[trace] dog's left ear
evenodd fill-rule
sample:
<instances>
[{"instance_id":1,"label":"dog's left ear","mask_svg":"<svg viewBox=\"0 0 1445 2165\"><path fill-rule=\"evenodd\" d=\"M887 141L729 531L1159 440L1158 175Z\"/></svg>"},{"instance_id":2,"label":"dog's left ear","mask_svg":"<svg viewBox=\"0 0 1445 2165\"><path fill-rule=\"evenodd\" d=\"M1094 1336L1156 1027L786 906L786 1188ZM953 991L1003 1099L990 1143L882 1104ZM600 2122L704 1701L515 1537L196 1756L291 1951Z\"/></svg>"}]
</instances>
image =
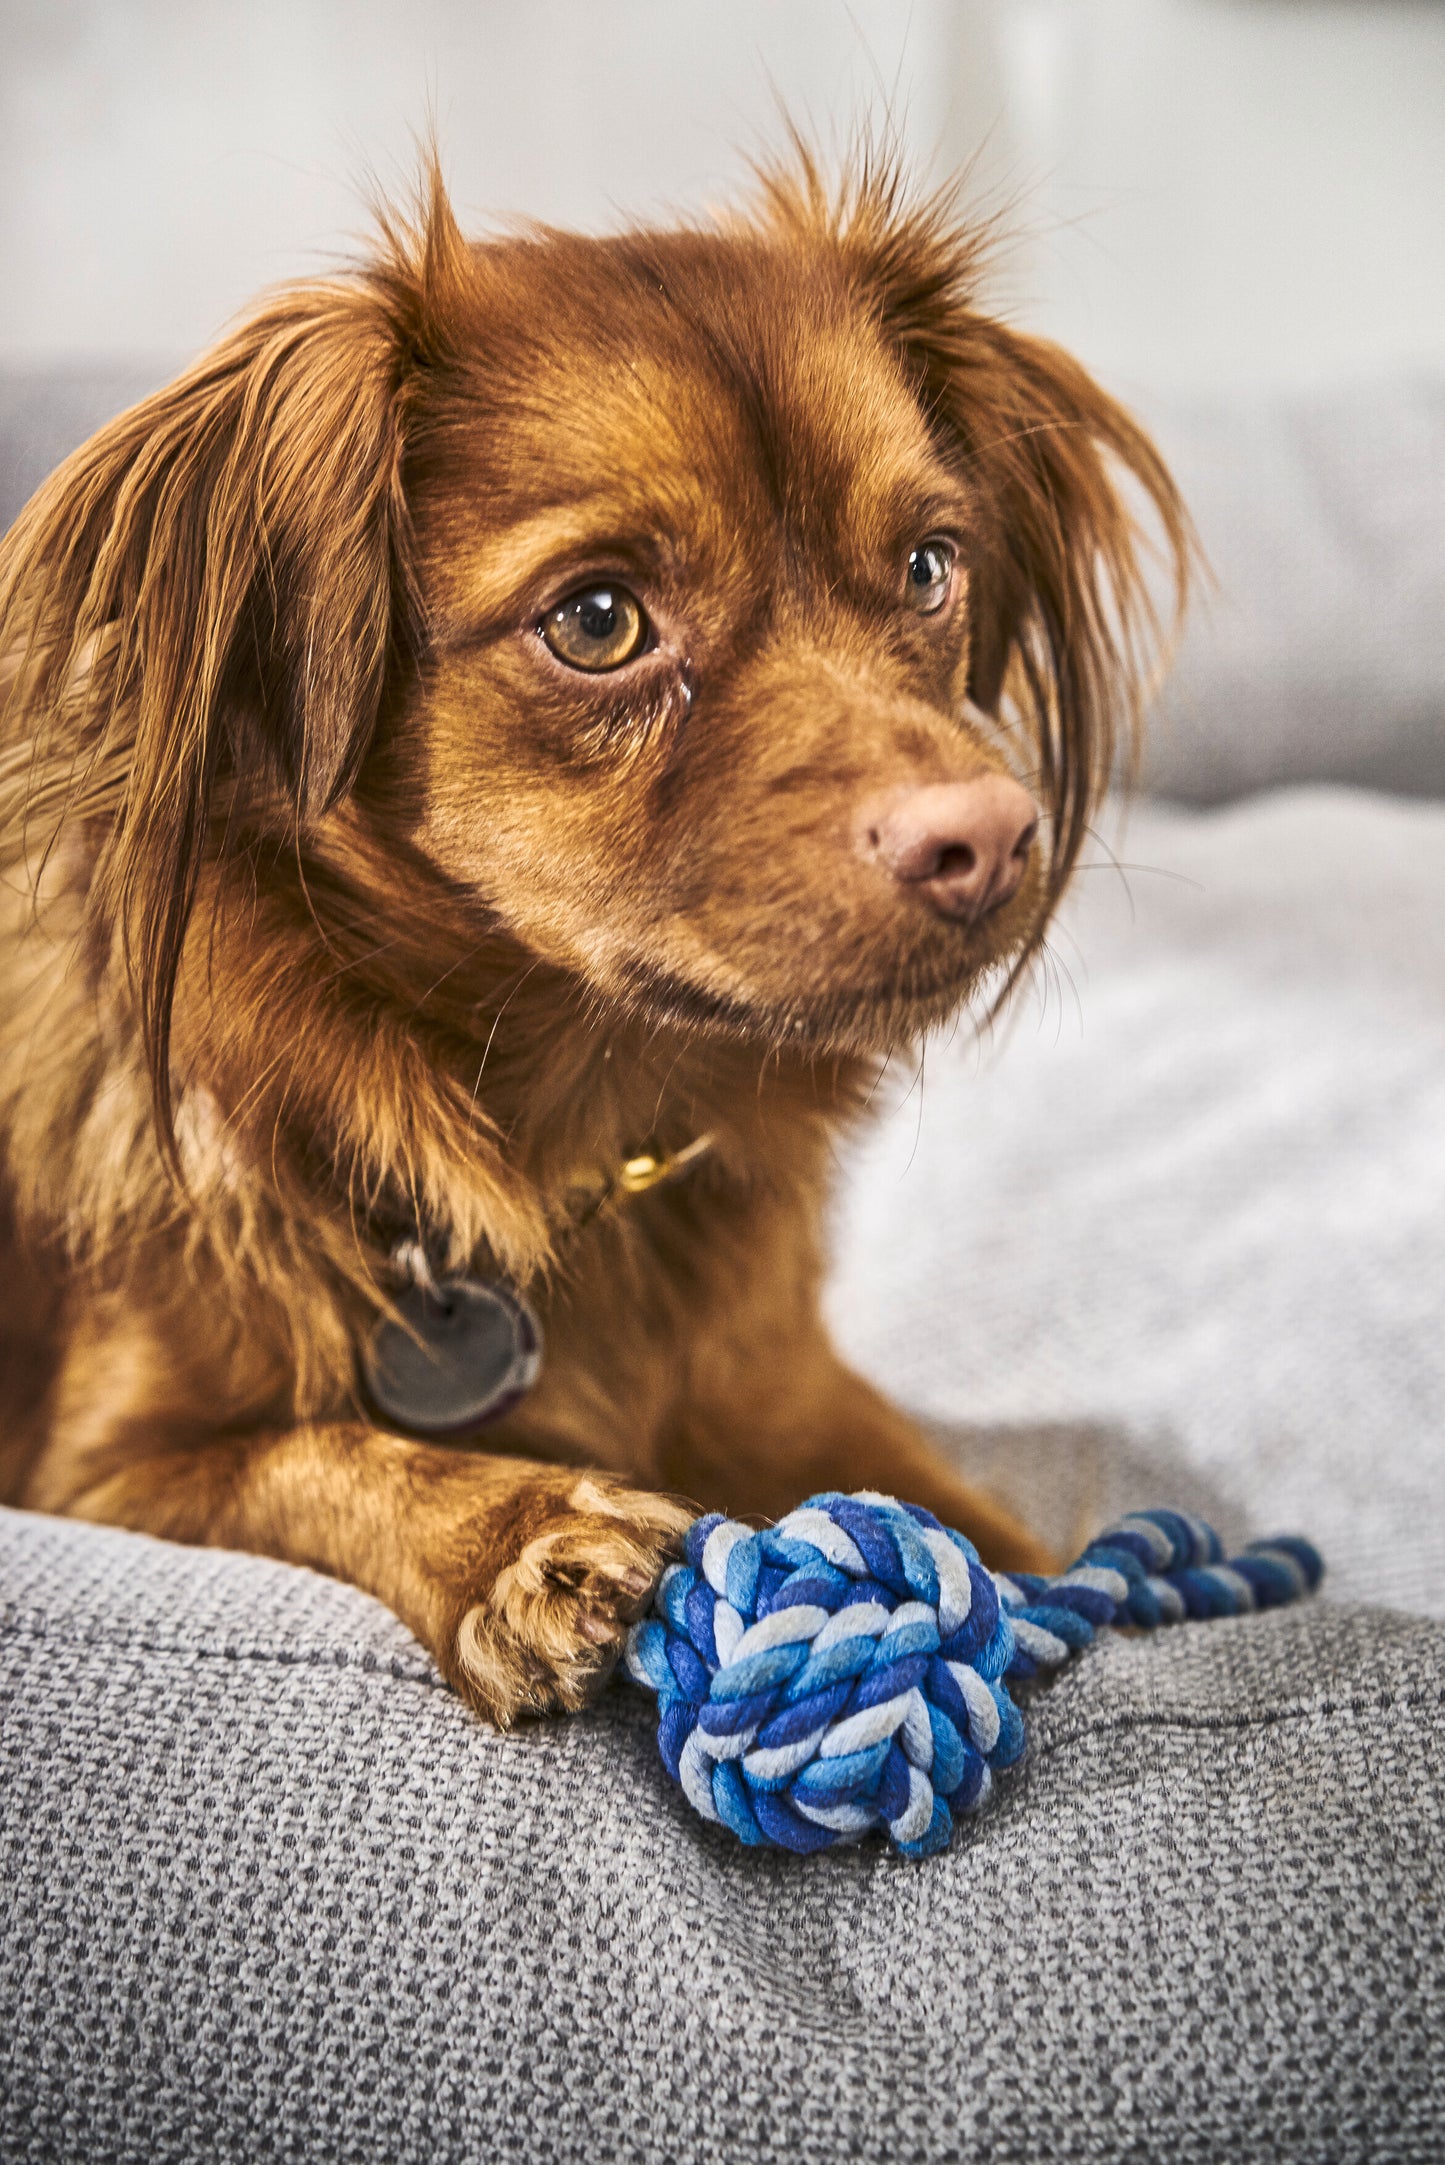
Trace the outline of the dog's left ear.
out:
<instances>
[{"instance_id":1,"label":"dog's left ear","mask_svg":"<svg viewBox=\"0 0 1445 2165\"><path fill-rule=\"evenodd\" d=\"M1018 332L981 312L975 301L988 233L952 218L946 202L909 204L895 166L867 163L837 203L827 205L817 169L805 160L802 182L772 184L772 213L794 227L828 225L853 282L902 359L940 446L969 488L978 515L970 562L972 637L969 696L985 713L1006 718L1032 740L1036 786L1052 824L1051 876L1056 894L1066 882L1099 797L1132 745L1162 627L1140 563L1142 524L1154 524L1173 583L1175 613L1181 612L1195 551L1192 528L1170 474L1144 431L1070 356L1048 341Z\"/></svg>"}]
</instances>

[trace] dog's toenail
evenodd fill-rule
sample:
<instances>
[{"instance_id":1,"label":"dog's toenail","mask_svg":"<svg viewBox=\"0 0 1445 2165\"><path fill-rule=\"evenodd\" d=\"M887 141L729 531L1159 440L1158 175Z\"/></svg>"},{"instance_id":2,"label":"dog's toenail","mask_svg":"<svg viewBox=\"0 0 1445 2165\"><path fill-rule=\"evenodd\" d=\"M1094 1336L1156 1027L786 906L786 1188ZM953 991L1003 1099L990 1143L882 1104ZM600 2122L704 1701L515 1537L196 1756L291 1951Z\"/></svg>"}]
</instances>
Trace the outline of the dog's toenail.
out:
<instances>
[{"instance_id":1,"label":"dog's toenail","mask_svg":"<svg viewBox=\"0 0 1445 2165\"><path fill-rule=\"evenodd\" d=\"M583 1614L580 1621L580 1629L584 1637L598 1645L604 1645L610 1643L616 1635L615 1627L602 1617L590 1614Z\"/></svg>"}]
</instances>

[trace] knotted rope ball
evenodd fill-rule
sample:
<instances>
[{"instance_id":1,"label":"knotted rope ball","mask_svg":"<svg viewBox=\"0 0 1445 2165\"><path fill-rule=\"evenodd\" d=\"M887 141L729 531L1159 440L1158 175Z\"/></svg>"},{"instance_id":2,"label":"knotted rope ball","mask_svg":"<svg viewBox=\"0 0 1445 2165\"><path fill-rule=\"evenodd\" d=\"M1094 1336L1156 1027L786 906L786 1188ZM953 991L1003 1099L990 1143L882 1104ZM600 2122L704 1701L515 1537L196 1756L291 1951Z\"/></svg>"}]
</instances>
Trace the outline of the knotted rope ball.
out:
<instances>
[{"instance_id":1,"label":"knotted rope ball","mask_svg":"<svg viewBox=\"0 0 1445 2165\"><path fill-rule=\"evenodd\" d=\"M1100 1535L1065 1573L1051 1578L989 1572L971 1543L918 1506L866 1492L818 1494L764 1532L714 1514L697 1520L686 1537L685 1560L663 1573L650 1614L631 1629L624 1659L628 1675L658 1696L660 1755L696 1810L749 1843L809 1853L883 1828L904 1855L926 1857L948 1845L955 1814L977 1812L988 1800L996 1773L1016 1763L1024 1747L1024 1720L1007 1687L1060 1665L1105 1625L1144 1626L1280 1606L1315 1589L1324 1567L1310 1544L1291 1536L1257 1544L1227 1562L1217 1535L1199 1519L1167 1510L1134 1513Z\"/></svg>"}]
</instances>

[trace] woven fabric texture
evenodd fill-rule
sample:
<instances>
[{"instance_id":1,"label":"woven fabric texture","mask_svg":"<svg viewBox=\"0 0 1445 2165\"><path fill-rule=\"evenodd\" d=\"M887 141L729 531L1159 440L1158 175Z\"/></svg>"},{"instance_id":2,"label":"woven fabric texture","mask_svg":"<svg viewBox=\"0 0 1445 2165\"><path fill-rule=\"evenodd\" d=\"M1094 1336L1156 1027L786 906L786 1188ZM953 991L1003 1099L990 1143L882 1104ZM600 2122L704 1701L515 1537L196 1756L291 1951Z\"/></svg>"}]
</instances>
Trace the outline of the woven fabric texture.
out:
<instances>
[{"instance_id":1,"label":"woven fabric texture","mask_svg":"<svg viewBox=\"0 0 1445 2165\"><path fill-rule=\"evenodd\" d=\"M0 2158L147 2165L343 2159L350 2165L559 2160L956 2161L1272 2158L1296 2165L1438 2160L1445 2123L1441 1626L1327 1603L1100 1645L1035 1699L1028 1760L993 1812L922 1867L872 1845L807 1861L747 1851L693 1817L656 1765L649 1702L618 1687L595 1714L498 1739L470 1718L387 1613L353 1591L255 1559L193 1552L110 1531L0 1514L0 1841Z\"/></svg>"}]
</instances>

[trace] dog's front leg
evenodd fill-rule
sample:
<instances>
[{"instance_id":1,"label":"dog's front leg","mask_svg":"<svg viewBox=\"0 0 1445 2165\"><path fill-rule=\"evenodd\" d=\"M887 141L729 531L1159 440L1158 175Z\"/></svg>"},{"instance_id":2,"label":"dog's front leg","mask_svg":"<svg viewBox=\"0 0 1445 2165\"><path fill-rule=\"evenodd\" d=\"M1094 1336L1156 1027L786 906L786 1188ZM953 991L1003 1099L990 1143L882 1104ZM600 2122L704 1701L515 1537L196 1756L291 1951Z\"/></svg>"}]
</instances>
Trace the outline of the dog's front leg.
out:
<instances>
[{"instance_id":1,"label":"dog's front leg","mask_svg":"<svg viewBox=\"0 0 1445 2165\"><path fill-rule=\"evenodd\" d=\"M347 1420L237 1436L146 1439L134 1430L77 1454L57 1442L40 1461L25 1501L32 1506L195 1543L244 1549L319 1568L379 1596L418 1634L452 1684L485 1716L503 1726L523 1715L584 1704L604 1682L630 1619L641 1610L691 1514L663 1496L629 1488L601 1473L418 1444Z\"/></svg>"},{"instance_id":2,"label":"dog's front leg","mask_svg":"<svg viewBox=\"0 0 1445 2165\"><path fill-rule=\"evenodd\" d=\"M995 1568L1044 1572L1060 1569L1061 1559L1011 1512L948 1465L913 1421L840 1361L816 1317L798 1312L754 1319L755 1343L740 1343L731 1328L700 1349L687 1410L665 1462L669 1484L711 1507L742 1515L778 1518L810 1492L873 1489L923 1506L974 1541L986 1563Z\"/></svg>"}]
</instances>

